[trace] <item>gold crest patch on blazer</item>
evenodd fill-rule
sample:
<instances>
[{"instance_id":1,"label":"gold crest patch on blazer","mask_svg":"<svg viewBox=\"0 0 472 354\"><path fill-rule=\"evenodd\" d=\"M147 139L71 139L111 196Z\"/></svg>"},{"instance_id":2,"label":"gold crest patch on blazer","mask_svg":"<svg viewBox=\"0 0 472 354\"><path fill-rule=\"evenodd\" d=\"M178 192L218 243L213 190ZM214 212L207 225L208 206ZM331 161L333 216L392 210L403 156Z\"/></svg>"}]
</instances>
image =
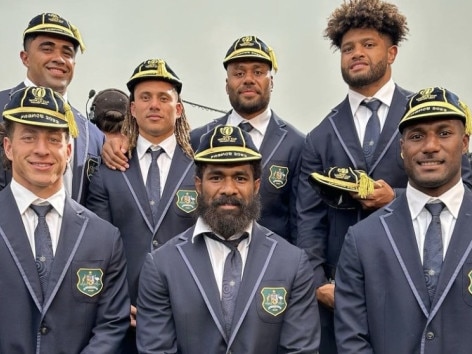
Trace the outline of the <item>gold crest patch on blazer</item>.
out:
<instances>
[{"instance_id":1,"label":"gold crest patch on blazer","mask_svg":"<svg viewBox=\"0 0 472 354\"><path fill-rule=\"evenodd\" d=\"M273 316L277 316L284 312L287 306L286 299L287 292L285 288L281 287L265 287L261 290L262 300L262 306L265 311Z\"/></svg>"},{"instance_id":2,"label":"gold crest patch on blazer","mask_svg":"<svg viewBox=\"0 0 472 354\"><path fill-rule=\"evenodd\" d=\"M190 213L197 209L197 199L198 193L194 190L178 190L176 194L177 198L176 204L178 208L186 213Z\"/></svg>"},{"instance_id":3,"label":"gold crest patch on blazer","mask_svg":"<svg viewBox=\"0 0 472 354\"><path fill-rule=\"evenodd\" d=\"M470 294L472 295L472 270L468 272L469 283L468 288L467 288Z\"/></svg>"},{"instance_id":4,"label":"gold crest patch on blazer","mask_svg":"<svg viewBox=\"0 0 472 354\"><path fill-rule=\"evenodd\" d=\"M77 289L82 293L90 297L92 297L100 293L103 288L103 280L102 282L103 275L103 271L98 268L80 268L77 272L78 280L77 285Z\"/></svg>"}]
</instances>

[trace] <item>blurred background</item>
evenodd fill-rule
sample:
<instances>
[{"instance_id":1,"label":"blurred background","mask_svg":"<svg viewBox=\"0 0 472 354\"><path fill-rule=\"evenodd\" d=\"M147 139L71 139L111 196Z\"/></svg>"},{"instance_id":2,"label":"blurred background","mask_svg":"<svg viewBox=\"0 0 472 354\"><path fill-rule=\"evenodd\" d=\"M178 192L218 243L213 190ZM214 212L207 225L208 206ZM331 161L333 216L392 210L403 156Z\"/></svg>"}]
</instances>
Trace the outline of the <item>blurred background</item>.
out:
<instances>
[{"instance_id":1,"label":"blurred background","mask_svg":"<svg viewBox=\"0 0 472 354\"><path fill-rule=\"evenodd\" d=\"M127 90L125 84L138 64L148 58L164 58L183 81L182 98L188 101L225 111L230 108L225 89L225 74L222 61L232 42L243 35L256 35L275 49L280 71L275 75L271 106L279 115L306 133L316 126L335 105L345 97L347 90L340 73L340 56L323 37L327 17L343 0L240 0L236 1L208 0L174 0L170 1L154 0L127 1L121 0L54 0L42 1L20 0L0 0L1 17L0 25L1 41L0 89L11 88L25 78L25 70L19 57L22 46L22 34L31 18L43 12L55 12L69 20L79 28L87 48L84 54L78 54L74 79L68 90L69 101L84 113L87 99L91 89L98 91L111 87ZM408 40L402 43L393 69L394 81L406 89L415 90L430 86L444 86L458 94L463 101L472 106L472 72L471 65L472 41L467 34L472 10L472 2L461 0L392 0L407 17L410 30ZM196 127L222 115L220 113L185 104L191 127Z\"/></svg>"}]
</instances>

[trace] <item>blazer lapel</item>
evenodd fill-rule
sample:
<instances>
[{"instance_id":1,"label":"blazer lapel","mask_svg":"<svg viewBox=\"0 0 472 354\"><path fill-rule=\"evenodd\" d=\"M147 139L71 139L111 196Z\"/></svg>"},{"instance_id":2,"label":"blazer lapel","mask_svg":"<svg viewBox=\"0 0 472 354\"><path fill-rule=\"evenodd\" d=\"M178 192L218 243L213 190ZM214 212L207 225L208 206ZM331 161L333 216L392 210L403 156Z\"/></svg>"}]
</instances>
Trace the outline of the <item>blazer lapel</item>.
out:
<instances>
[{"instance_id":1,"label":"blazer lapel","mask_svg":"<svg viewBox=\"0 0 472 354\"><path fill-rule=\"evenodd\" d=\"M145 184L142 176L138 158L136 149L134 149L132 153L132 157L130 163L130 167L124 172L121 173L132 195L136 205L143 217L150 231L154 230L152 213L149 203Z\"/></svg>"},{"instance_id":2,"label":"blazer lapel","mask_svg":"<svg viewBox=\"0 0 472 354\"><path fill-rule=\"evenodd\" d=\"M441 270L436 292L431 311L431 317L436 313L444 300L452 285L460 275L460 271L471 251L472 247L472 234L470 231L470 222L472 215L472 193L466 188L461 207L459 213L444 260Z\"/></svg>"},{"instance_id":3,"label":"blazer lapel","mask_svg":"<svg viewBox=\"0 0 472 354\"><path fill-rule=\"evenodd\" d=\"M267 268L278 242L268 237L274 233L270 231L267 233L256 223L254 223L252 235L242 280L238 294L234 315L231 336L229 339L228 347L230 347L238 331L242 324L251 304L252 304L257 291L262 280L266 272Z\"/></svg>"},{"instance_id":4,"label":"blazer lapel","mask_svg":"<svg viewBox=\"0 0 472 354\"><path fill-rule=\"evenodd\" d=\"M263 170L269 161L273 158L272 157L279 147L287 133L287 130L283 129L284 123L277 118L273 112L269 122L269 123L260 148L260 152L262 156L262 160L261 162Z\"/></svg>"},{"instance_id":5,"label":"blazer lapel","mask_svg":"<svg viewBox=\"0 0 472 354\"><path fill-rule=\"evenodd\" d=\"M396 86L388 114L377 145L373 157L373 161L369 175L383 157L388 149L393 144L399 144L400 136L398 130L398 125L405 111L408 100L408 96L404 95L397 86Z\"/></svg>"},{"instance_id":6,"label":"blazer lapel","mask_svg":"<svg viewBox=\"0 0 472 354\"><path fill-rule=\"evenodd\" d=\"M409 285L426 317L428 316L430 302L429 297L424 279L423 269L419 253L408 205L405 193L397 198L390 206L386 207L386 210L392 212L381 217L386 233L396 256L405 275Z\"/></svg>"},{"instance_id":7,"label":"blazer lapel","mask_svg":"<svg viewBox=\"0 0 472 354\"><path fill-rule=\"evenodd\" d=\"M352 112L350 107L348 98L346 96L345 100L334 109L332 115L328 118L337 136L343 147L344 151L350 159L352 165L357 169L367 170L364 154L357 133Z\"/></svg>"},{"instance_id":8,"label":"blazer lapel","mask_svg":"<svg viewBox=\"0 0 472 354\"><path fill-rule=\"evenodd\" d=\"M65 203L59 240L48 282L48 287L45 297L44 312L47 310L61 285L64 278L74 257L78 247L82 239L84 231L88 223L88 219L81 215L84 209L81 205L72 203L70 198L66 198Z\"/></svg>"},{"instance_id":9,"label":"blazer lapel","mask_svg":"<svg viewBox=\"0 0 472 354\"><path fill-rule=\"evenodd\" d=\"M23 278L23 280L39 311L42 311L43 295L33 253L25 229L24 224L9 185L0 194L0 205L5 206L0 214L0 236L6 244L17 267Z\"/></svg>"},{"instance_id":10,"label":"blazer lapel","mask_svg":"<svg viewBox=\"0 0 472 354\"><path fill-rule=\"evenodd\" d=\"M72 188L71 195L74 200L78 200L82 192L84 173L84 169L86 164L87 154L87 150L89 138L89 132L86 120L80 114L75 108L72 108L75 120L78 126L79 134L75 139L74 144L74 163L72 167Z\"/></svg>"},{"instance_id":11,"label":"blazer lapel","mask_svg":"<svg viewBox=\"0 0 472 354\"><path fill-rule=\"evenodd\" d=\"M193 165L193 161L187 156L185 154L178 144L177 144L172 160L168 176L167 175L166 183L161 198L161 202L159 203L158 210L159 219L154 228L154 233L156 233L166 214L170 206L174 201L174 197L179 187Z\"/></svg>"},{"instance_id":12,"label":"blazer lapel","mask_svg":"<svg viewBox=\"0 0 472 354\"><path fill-rule=\"evenodd\" d=\"M199 291L222 337L227 340L224 328L224 322L219 291L215 278L204 238L201 236L196 237L193 244L191 240L193 234L194 228L188 230L180 238L184 241L176 246L192 276Z\"/></svg>"}]
</instances>

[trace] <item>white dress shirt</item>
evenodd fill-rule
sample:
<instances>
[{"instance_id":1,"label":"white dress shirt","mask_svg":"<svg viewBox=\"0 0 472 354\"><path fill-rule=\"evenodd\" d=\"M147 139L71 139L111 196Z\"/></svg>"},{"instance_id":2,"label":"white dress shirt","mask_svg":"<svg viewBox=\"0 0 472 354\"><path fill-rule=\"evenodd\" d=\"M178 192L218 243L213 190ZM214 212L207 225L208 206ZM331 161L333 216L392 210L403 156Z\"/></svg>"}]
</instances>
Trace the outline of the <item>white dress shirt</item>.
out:
<instances>
[{"instance_id":1,"label":"white dress shirt","mask_svg":"<svg viewBox=\"0 0 472 354\"><path fill-rule=\"evenodd\" d=\"M151 164L151 154L147 153L147 149L151 147L152 150L157 150L159 147L165 151L160 154L157 160L160 177L160 192L162 196L164 188L170 169L170 168L177 143L174 133L171 136L167 138L158 145L153 144L140 135L138 136L136 150L137 155L139 162L144 185L146 184L147 176L150 164Z\"/></svg>"},{"instance_id":2,"label":"white dress shirt","mask_svg":"<svg viewBox=\"0 0 472 354\"><path fill-rule=\"evenodd\" d=\"M222 243L202 235L206 232L212 232L223 239L223 238L211 230L209 226L199 217L197 220L192 238L192 244L196 237L204 237L210 260L221 298L222 294L222 288L224 268L226 258L231 251L229 248ZM249 237L241 241L238 246L238 249L241 255L242 263L242 271L241 275L243 275L249 247L252 237L252 228L253 224L251 223L244 231L248 233ZM230 239L236 239L240 237L242 233L230 237Z\"/></svg>"},{"instance_id":3,"label":"white dress shirt","mask_svg":"<svg viewBox=\"0 0 472 354\"><path fill-rule=\"evenodd\" d=\"M53 206L50 212L46 215L46 219L51 237L53 252L55 255L59 239L62 222L66 193L64 188L61 188L57 193L46 199L40 198L17 182L13 178L10 185L15 200L22 218L28 238L34 257L36 257L35 250L35 243L34 232L38 222L38 217L34 211L29 206L33 204L41 205L47 202Z\"/></svg>"},{"instance_id":4,"label":"white dress shirt","mask_svg":"<svg viewBox=\"0 0 472 354\"><path fill-rule=\"evenodd\" d=\"M257 149L260 149L261 145L267 129L271 116L271 111L268 106L267 109L263 112L257 116L249 120L245 119L233 110L228 117L226 125L238 126L242 122L248 122L254 127L249 133Z\"/></svg>"},{"instance_id":5,"label":"white dress shirt","mask_svg":"<svg viewBox=\"0 0 472 354\"><path fill-rule=\"evenodd\" d=\"M406 190L406 195L409 207L416 239L421 260L423 263L423 251L426 232L431 221L432 217L430 213L424 206L428 203L443 202L445 207L440 215L443 246L443 260L447 251L462 202L464 194L464 187L463 182L461 179L457 184L439 197L432 197L414 188L408 183Z\"/></svg>"},{"instance_id":6,"label":"white dress shirt","mask_svg":"<svg viewBox=\"0 0 472 354\"><path fill-rule=\"evenodd\" d=\"M369 101L375 98L382 102L377 112L379 118L381 129L382 130L384 126L392 100L395 89L395 84L391 78L384 86L375 93L373 97L367 97L350 89L348 92L348 97L352 113L353 111L354 122L361 146L363 141L367 124L372 114L371 110L367 107L360 104L365 100Z\"/></svg>"}]
</instances>

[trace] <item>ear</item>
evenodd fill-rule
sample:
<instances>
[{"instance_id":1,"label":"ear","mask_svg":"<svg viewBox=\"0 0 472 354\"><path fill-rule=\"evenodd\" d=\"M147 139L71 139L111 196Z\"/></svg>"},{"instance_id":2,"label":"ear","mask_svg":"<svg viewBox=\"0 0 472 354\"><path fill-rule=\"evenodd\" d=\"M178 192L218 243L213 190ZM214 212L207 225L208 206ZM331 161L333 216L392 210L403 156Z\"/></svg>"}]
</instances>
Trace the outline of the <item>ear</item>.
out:
<instances>
[{"instance_id":1,"label":"ear","mask_svg":"<svg viewBox=\"0 0 472 354\"><path fill-rule=\"evenodd\" d=\"M464 154L468 153L469 147L469 139L470 139L469 135L464 134L463 141L463 146L462 153Z\"/></svg>"},{"instance_id":2,"label":"ear","mask_svg":"<svg viewBox=\"0 0 472 354\"><path fill-rule=\"evenodd\" d=\"M254 181L254 193L256 196L259 192L260 188L260 179L258 179Z\"/></svg>"},{"instance_id":3,"label":"ear","mask_svg":"<svg viewBox=\"0 0 472 354\"><path fill-rule=\"evenodd\" d=\"M388 64L393 64L395 60L398 51L398 47L395 45L393 45L388 48L388 56L387 60Z\"/></svg>"},{"instance_id":4,"label":"ear","mask_svg":"<svg viewBox=\"0 0 472 354\"><path fill-rule=\"evenodd\" d=\"M195 176L194 179L195 187L198 194L201 195L201 179L197 176Z\"/></svg>"},{"instance_id":5,"label":"ear","mask_svg":"<svg viewBox=\"0 0 472 354\"><path fill-rule=\"evenodd\" d=\"M133 100L130 104L130 112L132 117L135 117L135 103Z\"/></svg>"},{"instance_id":6,"label":"ear","mask_svg":"<svg viewBox=\"0 0 472 354\"><path fill-rule=\"evenodd\" d=\"M3 140L4 152L6 157L11 161L13 160L12 151L12 146L10 138L5 136Z\"/></svg>"},{"instance_id":7,"label":"ear","mask_svg":"<svg viewBox=\"0 0 472 354\"><path fill-rule=\"evenodd\" d=\"M400 144L401 150L400 155L403 161L404 157L404 153L403 155L404 147L404 140L402 137L400 140Z\"/></svg>"},{"instance_id":8,"label":"ear","mask_svg":"<svg viewBox=\"0 0 472 354\"><path fill-rule=\"evenodd\" d=\"M28 52L27 52L23 50L20 53L20 58L22 62L25 67L29 67L29 57Z\"/></svg>"},{"instance_id":9,"label":"ear","mask_svg":"<svg viewBox=\"0 0 472 354\"><path fill-rule=\"evenodd\" d=\"M178 120L182 115L183 109L183 104L181 102L177 102L176 107L176 116Z\"/></svg>"},{"instance_id":10,"label":"ear","mask_svg":"<svg viewBox=\"0 0 472 354\"><path fill-rule=\"evenodd\" d=\"M226 83L225 86L226 93L228 94L228 79L226 79L225 82Z\"/></svg>"}]
</instances>

